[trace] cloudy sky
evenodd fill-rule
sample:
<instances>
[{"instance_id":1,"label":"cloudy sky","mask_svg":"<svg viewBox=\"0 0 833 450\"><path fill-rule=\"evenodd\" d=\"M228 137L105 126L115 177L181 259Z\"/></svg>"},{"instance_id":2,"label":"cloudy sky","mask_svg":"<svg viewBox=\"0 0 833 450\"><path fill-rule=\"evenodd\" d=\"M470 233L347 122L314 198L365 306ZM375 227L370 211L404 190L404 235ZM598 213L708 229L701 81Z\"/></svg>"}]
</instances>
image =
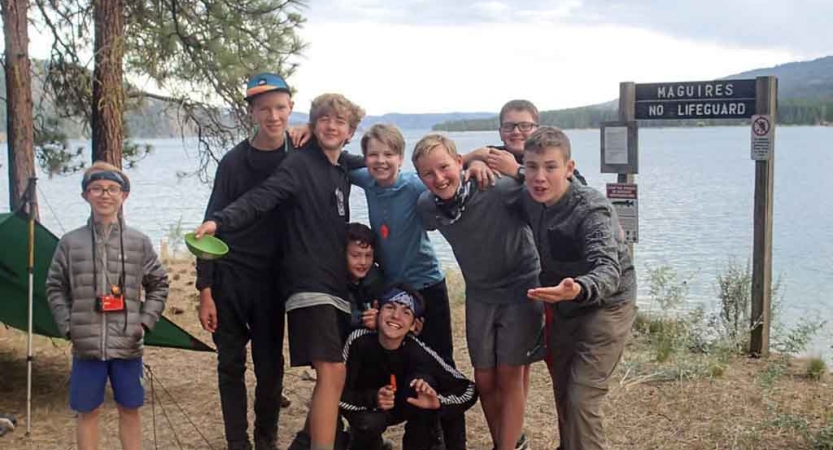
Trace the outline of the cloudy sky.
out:
<instances>
[{"instance_id":1,"label":"cloudy sky","mask_svg":"<svg viewBox=\"0 0 833 450\"><path fill-rule=\"evenodd\" d=\"M323 92L340 91L365 107L369 113L406 112L497 111L510 98L529 98L542 109L556 109L606 101L617 97L619 81L653 82L713 79L742 71L833 54L833 1L827 0L461 0L311 0L303 13L309 19L301 35L310 45L291 83L298 88L297 109L306 110L312 97Z\"/></svg>"}]
</instances>

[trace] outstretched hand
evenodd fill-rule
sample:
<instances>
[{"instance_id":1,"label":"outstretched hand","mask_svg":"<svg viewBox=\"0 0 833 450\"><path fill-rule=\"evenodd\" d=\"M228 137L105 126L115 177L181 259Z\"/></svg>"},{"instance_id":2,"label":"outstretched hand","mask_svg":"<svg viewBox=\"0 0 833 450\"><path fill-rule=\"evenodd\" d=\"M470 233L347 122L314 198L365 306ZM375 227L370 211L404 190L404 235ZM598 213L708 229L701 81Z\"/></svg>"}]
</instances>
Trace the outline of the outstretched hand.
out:
<instances>
[{"instance_id":1,"label":"outstretched hand","mask_svg":"<svg viewBox=\"0 0 833 450\"><path fill-rule=\"evenodd\" d=\"M416 398L411 397L407 399L407 402L412 405L422 409L428 409L432 410L439 409L441 405L436 391L423 379L415 379L411 381L410 386L418 393Z\"/></svg>"},{"instance_id":2,"label":"outstretched hand","mask_svg":"<svg viewBox=\"0 0 833 450\"><path fill-rule=\"evenodd\" d=\"M215 221L209 220L200 225L195 231L195 238L199 239L206 235L212 235L212 236L216 233L217 229L217 224Z\"/></svg>"},{"instance_id":3,"label":"outstretched hand","mask_svg":"<svg viewBox=\"0 0 833 450\"><path fill-rule=\"evenodd\" d=\"M572 278L564 278L558 286L550 287L544 287L529 289L527 294L529 298L550 303L555 303L563 301L571 301L576 299L581 292L581 285Z\"/></svg>"}]
</instances>

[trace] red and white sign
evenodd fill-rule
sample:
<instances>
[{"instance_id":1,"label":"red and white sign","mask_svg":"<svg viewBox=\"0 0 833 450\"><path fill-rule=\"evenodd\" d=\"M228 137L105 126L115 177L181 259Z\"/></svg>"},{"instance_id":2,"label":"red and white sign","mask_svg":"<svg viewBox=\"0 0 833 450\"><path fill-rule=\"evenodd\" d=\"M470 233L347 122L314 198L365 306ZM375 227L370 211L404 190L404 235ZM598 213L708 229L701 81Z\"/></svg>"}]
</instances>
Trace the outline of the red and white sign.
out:
<instances>
[{"instance_id":1,"label":"red and white sign","mask_svg":"<svg viewBox=\"0 0 833 450\"><path fill-rule=\"evenodd\" d=\"M606 185L607 189L607 196L616 210L626 243L638 243L638 192L636 184L618 183L610 183Z\"/></svg>"}]
</instances>

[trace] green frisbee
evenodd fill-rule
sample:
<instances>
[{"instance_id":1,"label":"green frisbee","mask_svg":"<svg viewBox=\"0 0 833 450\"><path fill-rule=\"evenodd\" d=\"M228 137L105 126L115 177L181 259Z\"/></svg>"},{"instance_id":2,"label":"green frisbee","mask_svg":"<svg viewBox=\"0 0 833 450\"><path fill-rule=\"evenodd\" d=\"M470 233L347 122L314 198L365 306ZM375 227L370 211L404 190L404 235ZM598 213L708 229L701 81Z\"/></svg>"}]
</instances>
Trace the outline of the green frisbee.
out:
<instances>
[{"instance_id":1,"label":"green frisbee","mask_svg":"<svg viewBox=\"0 0 833 450\"><path fill-rule=\"evenodd\" d=\"M188 249L198 258L206 260L212 260L221 258L228 253L229 249L226 243L216 237L209 235L205 235L199 239L196 239L194 233L192 232L185 235L185 242Z\"/></svg>"}]
</instances>

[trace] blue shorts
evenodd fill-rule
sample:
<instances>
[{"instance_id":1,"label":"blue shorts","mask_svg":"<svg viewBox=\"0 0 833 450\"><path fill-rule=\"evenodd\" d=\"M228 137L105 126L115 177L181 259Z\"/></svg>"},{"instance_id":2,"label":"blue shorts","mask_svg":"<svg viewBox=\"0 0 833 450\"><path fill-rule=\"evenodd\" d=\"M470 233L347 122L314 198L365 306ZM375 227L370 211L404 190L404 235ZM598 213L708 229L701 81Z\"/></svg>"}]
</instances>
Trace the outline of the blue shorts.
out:
<instances>
[{"instance_id":1,"label":"blue shorts","mask_svg":"<svg viewBox=\"0 0 833 450\"><path fill-rule=\"evenodd\" d=\"M136 409L144 404L144 388L142 384L143 372L142 358L129 359L97 360L87 360L73 357L73 361L70 379L70 408L84 414L93 411L103 403L106 382L109 377L115 400L122 407L128 409Z\"/></svg>"}]
</instances>

